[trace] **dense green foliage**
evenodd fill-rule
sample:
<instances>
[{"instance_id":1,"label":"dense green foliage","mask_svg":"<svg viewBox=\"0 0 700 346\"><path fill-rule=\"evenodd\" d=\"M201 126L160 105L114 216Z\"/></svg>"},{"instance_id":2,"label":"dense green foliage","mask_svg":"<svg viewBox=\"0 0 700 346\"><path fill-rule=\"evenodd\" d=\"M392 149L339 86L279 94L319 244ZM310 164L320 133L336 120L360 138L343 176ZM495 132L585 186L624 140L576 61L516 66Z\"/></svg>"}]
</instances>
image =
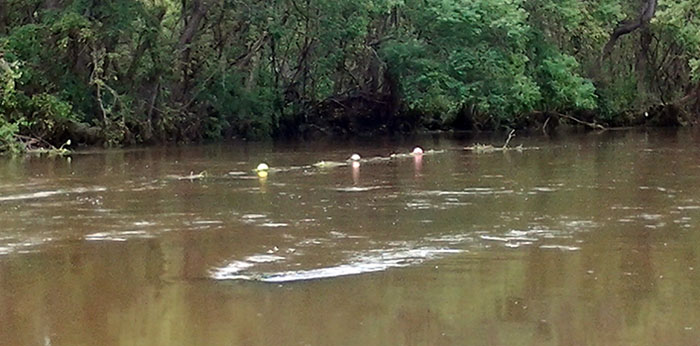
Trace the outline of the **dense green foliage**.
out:
<instances>
[{"instance_id":1,"label":"dense green foliage","mask_svg":"<svg viewBox=\"0 0 700 346\"><path fill-rule=\"evenodd\" d=\"M421 125L431 128L459 127L485 129L541 125L545 119L565 114L609 126L635 124L647 110L662 122L690 122L700 109L700 11L696 0L625 1L615 0L251 0L4 0L0 4L0 151L17 150L18 134L59 144L65 142L117 144L162 141L188 141L236 136L257 137L325 131L342 132L409 130ZM615 38L616 27L637 20L641 25ZM641 17L640 10L653 3L650 19Z\"/></svg>"}]
</instances>

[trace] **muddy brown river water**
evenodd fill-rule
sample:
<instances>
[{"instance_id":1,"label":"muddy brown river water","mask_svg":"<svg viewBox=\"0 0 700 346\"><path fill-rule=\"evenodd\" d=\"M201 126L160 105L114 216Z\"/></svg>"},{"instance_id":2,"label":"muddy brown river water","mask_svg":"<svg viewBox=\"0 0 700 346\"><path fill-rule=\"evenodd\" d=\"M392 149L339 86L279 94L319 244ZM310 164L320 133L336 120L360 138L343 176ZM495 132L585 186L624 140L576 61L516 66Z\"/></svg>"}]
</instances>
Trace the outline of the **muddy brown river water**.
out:
<instances>
[{"instance_id":1,"label":"muddy brown river water","mask_svg":"<svg viewBox=\"0 0 700 346\"><path fill-rule=\"evenodd\" d=\"M700 345L700 135L689 131L633 132L570 135L565 138L515 138L512 143L530 150L478 154L460 150L474 139L429 136L400 140L267 144L255 143L81 152L68 158L0 158L0 345ZM273 167L267 176L259 176L251 170L262 161ZM422 156L405 155L417 143L428 151ZM344 161L355 151L365 159L355 166ZM497 137L479 140L496 144L504 139Z\"/></svg>"}]
</instances>

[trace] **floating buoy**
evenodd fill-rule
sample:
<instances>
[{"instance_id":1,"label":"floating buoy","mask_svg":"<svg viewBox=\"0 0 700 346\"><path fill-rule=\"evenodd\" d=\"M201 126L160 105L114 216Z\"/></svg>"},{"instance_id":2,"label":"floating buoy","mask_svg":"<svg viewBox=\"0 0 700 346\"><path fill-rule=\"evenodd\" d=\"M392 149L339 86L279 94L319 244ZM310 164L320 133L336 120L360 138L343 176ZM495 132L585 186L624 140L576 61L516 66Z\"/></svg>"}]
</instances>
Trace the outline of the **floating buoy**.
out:
<instances>
[{"instance_id":1,"label":"floating buoy","mask_svg":"<svg viewBox=\"0 0 700 346\"><path fill-rule=\"evenodd\" d=\"M414 155L420 155L424 154L424 150L420 147L415 147L412 152L411 154Z\"/></svg>"},{"instance_id":2,"label":"floating buoy","mask_svg":"<svg viewBox=\"0 0 700 346\"><path fill-rule=\"evenodd\" d=\"M359 161L361 160L361 156L359 154L355 153L351 155L350 160L353 161Z\"/></svg>"},{"instance_id":3,"label":"floating buoy","mask_svg":"<svg viewBox=\"0 0 700 346\"><path fill-rule=\"evenodd\" d=\"M265 163L260 163L255 170L259 172L263 171L267 171L269 170L269 166Z\"/></svg>"}]
</instances>

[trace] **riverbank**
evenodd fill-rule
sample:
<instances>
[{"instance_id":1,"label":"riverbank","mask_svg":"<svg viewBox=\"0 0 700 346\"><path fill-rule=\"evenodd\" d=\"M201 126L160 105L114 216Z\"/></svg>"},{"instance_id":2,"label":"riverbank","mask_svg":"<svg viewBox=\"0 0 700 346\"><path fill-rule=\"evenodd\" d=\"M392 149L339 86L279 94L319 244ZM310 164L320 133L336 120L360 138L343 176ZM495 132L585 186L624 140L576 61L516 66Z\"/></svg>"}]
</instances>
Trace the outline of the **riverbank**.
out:
<instances>
[{"instance_id":1,"label":"riverbank","mask_svg":"<svg viewBox=\"0 0 700 346\"><path fill-rule=\"evenodd\" d=\"M373 116L377 112L367 111L365 115L335 113L334 117L320 116L281 123L271 135L262 137L248 136L238 133L231 128L221 130L229 135L214 139L202 137L186 138L175 137L146 141L136 138L117 146L149 145L214 142L233 140L291 139L300 138L307 140L326 138L338 138L343 139L382 136L408 136L424 133L448 133L455 132L478 133L495 133L515 131L519 134L539 134L552 135L563 129L565 134L571 130L596 131L654 128L662 127L669 128L691 127L697 123L697 116L691 116L673 105L654 107L646 112L617 117L609 121L599 121L593 113L581 112L571 115L554 112L534 112L526 116L515 117L511 127L500 127L491 119L480 122L469 114L462 114L452 119L447 120L403 113L386 118L379 118L383 123L378 122ZM106 138L105 130L99 127L73 121L69 121L54 127L55 133L50 134L51 141L20 134L10 134L0 152L7 154L33 153L37 154L64 155L72 149L84 147L105 147L111 145Z\"/></svg>"}]
</instances>

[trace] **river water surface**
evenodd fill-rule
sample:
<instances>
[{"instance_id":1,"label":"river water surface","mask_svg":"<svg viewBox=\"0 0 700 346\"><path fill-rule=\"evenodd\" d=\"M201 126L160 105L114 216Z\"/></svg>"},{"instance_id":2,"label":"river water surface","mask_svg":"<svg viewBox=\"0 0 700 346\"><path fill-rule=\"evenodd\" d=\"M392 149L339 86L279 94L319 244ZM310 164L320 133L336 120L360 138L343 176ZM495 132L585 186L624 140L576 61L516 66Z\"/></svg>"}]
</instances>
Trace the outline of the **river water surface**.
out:
<instances>
[{"instance_id":1,"label":"river water surface","mask_svg":"<svg viewBox=\"0 0 700 346\"><path fill-rule=\"evenodd\" d=\"M511 143L524 145L523 151L477 153L461 150L475 140L437 137L345 143L239 144L85 152L67 158L0 158L0 345L700 345L700 135L687 132L658 133L624 132L577 135L559 139L517 138ZM262 161L273 167L267 176L260 176L251 170ZM344 161L355 151L366 158L357 165ZM427 149L423 156L405 155L417 144ZM481 142L502 143L497 136Z\"/></svg>"}]
</instances>

